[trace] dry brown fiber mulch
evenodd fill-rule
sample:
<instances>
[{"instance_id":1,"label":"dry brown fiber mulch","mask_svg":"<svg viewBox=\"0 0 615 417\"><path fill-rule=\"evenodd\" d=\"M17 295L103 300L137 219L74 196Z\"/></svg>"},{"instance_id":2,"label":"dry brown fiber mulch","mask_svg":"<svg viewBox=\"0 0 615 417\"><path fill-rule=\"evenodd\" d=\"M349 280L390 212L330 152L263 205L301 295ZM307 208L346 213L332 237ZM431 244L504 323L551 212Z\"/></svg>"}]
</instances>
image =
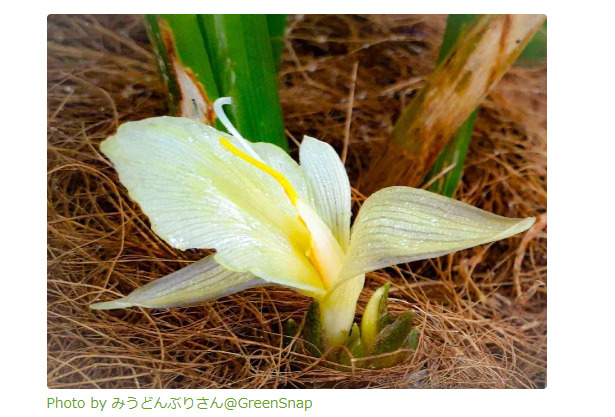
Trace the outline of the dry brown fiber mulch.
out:
<instances>
[{"instance_id":1,"label":"dry brown fiber mulch","mask_svg":"<svg viewBox=\"0 0 615 417\"><path fill-rule=\"evenodd\" d=\"M146 310L141 308L96 312L87 307L94 301L115 298L204 256L202 251L176 251L151 232L147 219L119 183L114 170L98 151L99 142L114 133L120 123L166 114L162 88L140 16L54 16L48 18L48 386L52 388L220 388L363 387L471 388L544 387L546 383L546 205L546 68L514 69L500 82L482 105L457 198L494 213L512 217L537 216L539 222L526 234L439 258L369 273L357 316L358 320L372 291L388 280L392 284L390 308L395 314L412 307L421 336L419 347L407 362L390 369L341 371L283 348L280 338L281 326L289 317L301 322L310 300L289 290L278 288L254 289L196 307ZM289 136L314 135L342 151L351 86L356 83L352 107L347 165L353 186L358 184L369 163L370 151L382 144L400 112L432 72L447 16L305 16L292 16L278 82ZM355 212L364 197L355 189ZM359 62L356 80L352 76L354 63Z\"/></svg>"}]
</instances>

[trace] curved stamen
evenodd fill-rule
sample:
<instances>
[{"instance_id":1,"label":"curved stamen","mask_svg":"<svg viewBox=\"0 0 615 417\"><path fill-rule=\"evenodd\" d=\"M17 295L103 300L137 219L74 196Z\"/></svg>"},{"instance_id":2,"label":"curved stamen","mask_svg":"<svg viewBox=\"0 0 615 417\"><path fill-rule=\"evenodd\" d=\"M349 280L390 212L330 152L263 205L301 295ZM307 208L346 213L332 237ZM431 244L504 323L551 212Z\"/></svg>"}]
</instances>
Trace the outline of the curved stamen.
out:
<instances>
[{"instance_id":1,"label":"curved stamen","mask_svg":"<svg viewBox=\"0 0 615 417\"><path fill-rule=\"evenodd\" d=\"M220 121L231 135L236 138L243 149L250 155L257 160L262 162L262 159L260 157L249 144L249 143L238 131L231 122L227 115L225 113L223 107L225 105L232 105L233 102L231 97L221 97L214 101L213 107L216 115Z\"/></svg>"},{"instance_id":2,"label":"curved stamen","mask_svg":"<svg viewBox=\"0 0 615 417\"><path fill-rule=\"evenodd\" d=\"M217 117L231 135L237 138L243 138L241 135L231 122L225 113L223 109L223 105L232 105L232 97L221 97L214 101L213 107Z\"/></svg>"}]
</instances>

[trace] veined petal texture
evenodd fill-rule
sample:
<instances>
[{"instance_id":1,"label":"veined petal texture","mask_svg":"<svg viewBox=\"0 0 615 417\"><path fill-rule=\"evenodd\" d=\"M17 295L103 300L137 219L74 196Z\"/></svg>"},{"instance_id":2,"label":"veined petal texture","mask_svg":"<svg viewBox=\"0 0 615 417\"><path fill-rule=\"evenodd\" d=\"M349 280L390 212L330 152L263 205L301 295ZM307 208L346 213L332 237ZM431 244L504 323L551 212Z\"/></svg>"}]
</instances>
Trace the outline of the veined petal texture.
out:
<instances>
[{"instance_id":1,"label":"veined petal texture","mask_svg":"<svg viewBox=\"0 0 615 417\"><path fill-rule=\"evenodd\" d=\"M299 165L288 153L278 146L270 143L260 142L258 143L251 143L252 147L265 163L276 171L283 175L289 182L299 197L305 201L310 202L305 176L303 171Z\"/></svg>"},{"instance_id":2,"label":"veined petal texture","mask_svg":"<svg viewBox=\"0 0 615 417\"><path fill-rule=\"evenodd\" d=\"M193 305L205 301L222 297L250 288L266 285L268 283L250 273L238 273L225 269L216 262L212 254L188 266L166 276L158 279L135 290L124 298L112 301L93 304L90 308L97 309L111 309L138 306L153 308L163 308Z\"/></svg>"},{"instance_id":3,"label":"veined petal texture","mask_svg":"<svg viewBox=\"0 0 615 417\"><path fill-rule=\"evenodd\" d=\"M324 291L319 275L305 255L309 245L309 232L297 217L297 213L281 185L268 173L241 159L222 146L220 139L225 138L237 147L250 146L241 144L237 139L191 119L171 117L157 117L122 125L116 134L102 143L101 150L113 163L129 193L150 219L153 230L176 249L215 248L217 252L215 256L216 261L226 268L238 272L249 272L268 281L316 293Z\"/></svg>"},{"instance_id":4,"label":"veined petal texture","mask_svg":"<svg viewBox=\"0 0 615 417\"><path fill-rule=\"evenodd\" d=\"M499 240L527 230L534 222L535 218L516 219L499 216L474 207L456 200L423 190L406 187L389 187L376 192L365 201L353 226L350 245L341 274L340 282L360 274L397 264L435 257L478 245Z\"/></svg>"},{"instance_id":5,"label":"veined petal texture","mask_svg":"<svg viewBox=\"0 0 615 417\"><path fill-rule=\"evenodd\" d=\"M326 143L305 135L300 148L300 164L305 173L311 203L318 214L328 226L344 252L348 248L351 212L351 192L349 180L345 169L336 151Z\"/></svg>"}]
</instances>

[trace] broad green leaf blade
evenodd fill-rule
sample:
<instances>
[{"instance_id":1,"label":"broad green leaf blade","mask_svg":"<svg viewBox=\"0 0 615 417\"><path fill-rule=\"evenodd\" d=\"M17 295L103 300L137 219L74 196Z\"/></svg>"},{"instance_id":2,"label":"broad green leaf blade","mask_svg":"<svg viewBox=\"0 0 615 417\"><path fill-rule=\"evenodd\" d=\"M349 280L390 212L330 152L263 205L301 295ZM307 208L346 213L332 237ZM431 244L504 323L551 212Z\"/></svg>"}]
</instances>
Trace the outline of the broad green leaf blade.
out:
<instances>
[{"instance_id":1,"label":"broad green leaf blade","mask_svg":"<svg viewBox=\"0 0 615 417\"><path fill-rule=\"evenodd\" d=\"M461 202L423 190L406 187L390 187L379 191L368 198L361 208L352 230L351 242L340 278L341 281L360 274L401 263L436 257L463 249L506 238L526 230L535 222L534 218L517 219L507 218L490 213Z\"/></svg>"},{"instance_id":2,"label":"broad green leaf blade","mask_svg":"<svg viewBox=\"0 0 615 417\"><path fill-rule=\"evenodd\" d=\"M122 182L131 196L149 217L154 231L172 246L179 249L198 248L216 248L216 261L228 269L238 272L249 272L270 282L288 286L316 294L324 292L320 277L305 254L309 244L309 234L281 185L269 174L237 156L221 145L220 138L224 137L235 146L241 147L239 140L193 120L185 118L159 117L123 124L115 135L102 143L101 150L114 164Z\"/></svg>"},{"instance_id":3,"label":"broad green leaf blade","mask_svg":"<svg viewBox=\"0 0 615 417\"><path fill-rule=\"evenodd\" d=\"M233 101L230 117L238 131L246 138L254 142L269 142L288 150L277 83L277 78L266 15L237 14L233 15L199 15L201 31L206 44L219 92L224 97L231 97Z\"/></svg>"},{"instance_id":4,"label":"broad green leaf blade","mask_svg":"<svg viewBox=\"0 0 615 417\"><path fill-rule=\"evenodd\" d=\"M227 270L219 265L214 259L214 255L210 255L188 266L166 276L158 279L135 290L126 297L112 301L93 304L89 307L96 310L122 308L134 306L153 308L165 308L194 305L206 301L233 294L246 289L266 285L268 283L250 273L239 273Z\"/></svg>"},{"instance_id":5,"label":"broad green leaf blade","mask_svg":"<svg viewBox=\"0 0 615 417\"><path fill-rule=\"evenodd\" d=\"M337 153L329 144L305 135L300 148L300 163L304 171L310 196L314 209L327 225L337 240L343 251L347 250L349 239L351 208L351 193L349 180L345 169Z\"/></svg>"},{"instance_id":6,"label":"broad green leaf blade","mask_svg":"<svg viewBox=\"0 0 615 417\"><path fill-rule=\"evenodd\" d=\"M388 298L389 282L376 290L372 295L365 309L361 322L361 334L364 345L369 352L372 349L382 328L380 324L384 322L383 316L388 316L387 312L386 303Z\"/></svg>"}]
</instances>

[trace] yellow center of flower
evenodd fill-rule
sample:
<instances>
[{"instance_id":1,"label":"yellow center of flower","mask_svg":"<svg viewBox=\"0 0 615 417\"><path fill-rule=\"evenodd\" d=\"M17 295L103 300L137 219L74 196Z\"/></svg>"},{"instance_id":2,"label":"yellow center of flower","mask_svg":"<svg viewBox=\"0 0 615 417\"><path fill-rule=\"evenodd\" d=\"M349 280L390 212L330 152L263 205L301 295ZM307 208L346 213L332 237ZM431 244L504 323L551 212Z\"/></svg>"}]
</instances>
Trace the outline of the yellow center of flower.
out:
<instances>
[{"instance_id":1,"label":"yellow center of flower","mask_svg":"<svg viewBox=\"0 0 615 417\"><path fill-rule=\"evenodd\" d=\"M280 185L284 190L293 205L297 210L299 221L305 225L310 235L310 245L306 253L306 255L319 273L326 289L330 288L334 283L340 271L344 254L329 228L312 208L300 200L296 192L286 177L269 166L239 149L226 138L219 138L220 142L223 147L241 159L264 171L273 177Z\"/></svg>"}]
</instances>

